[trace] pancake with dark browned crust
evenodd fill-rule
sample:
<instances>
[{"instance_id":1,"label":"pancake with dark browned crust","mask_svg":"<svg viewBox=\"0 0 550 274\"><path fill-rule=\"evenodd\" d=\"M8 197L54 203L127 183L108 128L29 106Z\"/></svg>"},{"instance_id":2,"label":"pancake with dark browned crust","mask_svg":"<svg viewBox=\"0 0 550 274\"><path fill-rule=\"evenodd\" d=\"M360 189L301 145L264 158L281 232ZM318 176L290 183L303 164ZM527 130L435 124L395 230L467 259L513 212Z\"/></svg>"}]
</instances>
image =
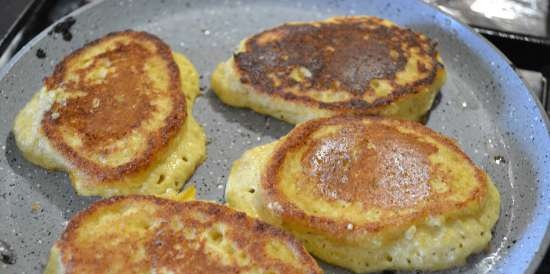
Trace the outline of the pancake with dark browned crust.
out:
<instances>
[{"instance_id":1,"label":"pancake with dark browned crust","mask_svg":"<svg viewBox=\"0 0 550 274\"><path fill-rule=\"evenodd\" d=\"M224 206L208 202L178 202L146 196L129 196L112 198L95 203L87 209L73 217L59 240L54 244L45 274L76 273L243 273L288 274L292 273L317 274L323 273L313 258L308 254L300 243L288 234L279 229Z\"/></svg>"},{"instance_id":2,"label":"pancake with dark browned crust","mask_svg":"<svg viewBox=\"0 0 550 274\"><path fill-rule=\"evenodd\" d=\"M109 196L135 193L148 194L162 194L169 189L178 190L205 156L205 138L202 128L196 123L191 114L193 102L198 93L198 75L192 64L182 54L172 53L169 47L158 38L145 32L125 31L109 34L70 54L57 65L53 74L46 78L44 87L38 92L19 114L15 122L14 131L18 146L29 161L50 169L60 169L69 172L73 184L78 194Z\"/></svg>"},{"instance_id":3,"label":"pancake with dark browned crust","mask_svg":"<svg viewBox=\"0 0 550 274\"><path fill-rule=\"evenodd\" d=\"M500 199L498 192L488 175L473 163L453 141L415 122L372 117L339 116L313 120L300 124L279 141L250 150L233 165L226 188L226 199L229 205L294 233L312 254L324 260L360 273L385 270L437 270L463 264L468 256L486 248L491 238L491 230L499 216Z\"/></svg>"},{"instance_id":4,"label":"pancake with dark browned crust","mask_svg":"<svg viewBox=\"0 0 550 274\"><path fill-rule=\"evenodd\" d=\"M294 124L315 118L331 116L338 114L365 114L395 117L412 120L420 120L428 112L437 93L445 81L445 72L443 63L436 49L436 44L424 35L398 26L391 21L369 16L334 17L324 21L301 23L288 23L262 32L244 40L233 57L218 66L212 76L212 88L222 101L233 106L251 108L258 112L270 115Z\"/></svg>"}]
</instances>

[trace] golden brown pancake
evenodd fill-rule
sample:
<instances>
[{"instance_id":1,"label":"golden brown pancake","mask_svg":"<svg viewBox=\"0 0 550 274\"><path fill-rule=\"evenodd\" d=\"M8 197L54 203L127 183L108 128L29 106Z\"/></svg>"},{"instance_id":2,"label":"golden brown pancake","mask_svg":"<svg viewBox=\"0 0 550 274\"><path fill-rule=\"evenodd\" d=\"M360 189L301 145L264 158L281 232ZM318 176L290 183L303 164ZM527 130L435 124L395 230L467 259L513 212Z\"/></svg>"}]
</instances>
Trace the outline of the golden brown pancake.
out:
<instances>
[{"instance_id":1,"label":"golden brown pancake","mask_svg":"<svg viewBox=\"0 0 550 274\"><path fill-rule=\"evenodd\" d=\"M132 43L118 45L114 48L95 56L88 67L81 67L85 48L92 48L94 44L89 45L65 58L56 68L53 74L45 80L45 85L48 90L67 89L69 98L72 93L86 93L81 96L74 94L76 98L54 103L42 121L42 128L52 144L78 168L101 180L116 180L141 168L153 161L153 155L166 146L170 138L174 136L184 123L187 114L185 110L185 97L181 90L179 71L168 46L154 36L144 33L127 33L122 35L137 41ZM104 147L116 140L126 137L133 129L144 136L146 147L135 154L130 162L114 166L104 166L88 159L89 155L104 154L107 159L111 155L125 150L126 146ZM163 119L164 125L153 131L147 130L142 124L144 120L150 119L157 107L151 102L162 96L170 100L173 104ZM155 86L154 79L144 77L148 58L152 62L161 62L167 78L163 86ZM111 62L107 67L112 67L116 72L102 82L90 77L105 66L104 62ZM76 151L64 136L67 132L76 133L81 144ZM105 43L109 40L121 36L120 33L108 35L95 43Z\"/></svg>"},{"instance_id":2,"label":"golden brown pancake","mask_svg":"<svg viewBox=\"0 0 550 274\"><path fill-rule=\"evenodd\" d=\"M375 17L359 16L355 17L334 17L324 21L285 24L262 32L244 40L239 49L228 61L219 65L212 77L212 87L221 100L228 104L241 107L249 107L259 112L271 115L292 123L298 123L314 118L346 113L381 115L418 120L429 110L435 96L445 80L445 71L434 42L424 35L398 26L390 21Z\"/></svg>"},{"instance_id":3,"label":"golden brown pancake","mask_svg":"<svg viewBox=\"0 0 550 274\"><path fill-rule=\"evenodd\" d=\"M305 250L299 242L286 233L272 226L248 217L244 214L214 203L195 201L183 203L146 196L129 196L112 198L97 202L84 211L73 217L59 240L54 245L45 273L240 273L322 273L316 262Z\"/></svg>"},{"instance_id":4,"label":"golden brown pancake","mask_svg":"<svg viewBox=\"0 0 550 274\"><path fill-rule=\"evenodd\" d=\"M312 254L324 260L360 273L385 270L438 270L462 264L470 254L479 252L486 247L491 238L491 230L499 215L499 195L490 178L467 157L453 141L415 122L371 117L340 116L313 120L300 124L279 141L250 150L233 165L226 188L226 200L230 206L288 230L301 240Z\"/></svg>"},{"instance_id":5,"label":"golden brown pancake","mask_svg":"<svg viewBox=\"0 0 550 274\"><path fill-rule=\"evenodd\" d=\"M70 173L75 188L80 194L109 196L132 193L159 194L169 189L179 189L195 168L204 159L205 149L204 134L191 115L192 105L198 93L198 75L191 63L183 56L172 52L168 46L158 38L145 32L124 31L110 34L89 44L65 57L56 67L52 75L46 78L44 86L18 115L14 129L17 144L29 160L47 168L66 170Z\"/></svg>"}]
</instances>

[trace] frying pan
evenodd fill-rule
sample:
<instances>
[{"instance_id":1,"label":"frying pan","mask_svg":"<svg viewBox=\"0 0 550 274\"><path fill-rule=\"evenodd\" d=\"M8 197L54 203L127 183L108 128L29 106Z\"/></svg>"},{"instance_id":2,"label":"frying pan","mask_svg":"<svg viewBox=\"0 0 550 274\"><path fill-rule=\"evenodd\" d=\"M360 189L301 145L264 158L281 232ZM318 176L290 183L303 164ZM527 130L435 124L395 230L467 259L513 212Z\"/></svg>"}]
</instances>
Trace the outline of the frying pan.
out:
<instances>
[{"instance_id":1,"label":"frying pan","mask_svg":"<svg viewBox=\"0 0 550 274\"><path fill-rule=\"evenodd\" d=\"M43 79L64 56L86 43L112 31L127 29L145 30L159 36L175 50L186 54L201 72L203 92L194 109L194 114L205 129L209 139L208 158L188 182L197 186L199 198L223 202L224 185L231 163L249 148L272 141L288 132L292 126L248 110L232 108L221 103L208 88L210 73L217 63L228 58L241 39L263 29L288 21L314 20L336 15L374 15L386 18L426 34L436 40L448 73L448 79L441 92L440 102L435 106L426 125L456 139L469 156L491 175L501 193L502 211L488 251L470 258L467 265L442 273L533 273L545 252L549 239L547 232L550 218L550 149L549 122L537 100L518 77L509 63L498 51L477 34L451 17L422 2L381 0L361 1L312 1L304 0L282 1L167 1L124 0L95 2L69 15L77 21L72 27L66 24L56 32L50 27L26 45L0 73L0 240L10 246L12 264L0 264L0 273L38 273L42 271L50 249L71 216L98 198L77 196L64 173L46 171L27 162L16 147L11 129L15 115L39 88ZM323 265L327 273L348 273L340 268Z\"/></svg>"}]
</instances>

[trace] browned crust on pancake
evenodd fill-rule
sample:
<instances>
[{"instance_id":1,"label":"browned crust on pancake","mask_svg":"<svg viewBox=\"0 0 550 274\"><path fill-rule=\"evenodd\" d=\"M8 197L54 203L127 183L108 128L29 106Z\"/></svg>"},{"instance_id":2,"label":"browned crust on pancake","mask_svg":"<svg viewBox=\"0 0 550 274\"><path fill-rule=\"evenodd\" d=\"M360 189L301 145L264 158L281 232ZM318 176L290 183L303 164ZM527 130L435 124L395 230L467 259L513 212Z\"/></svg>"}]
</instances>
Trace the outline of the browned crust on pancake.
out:
<instances>
[{"instance_id":1,"label":"browned crust on pancake","mask_svg":"<svg viewBox=\"0 0 550 274\"><path fill-rule=\"evenodd\" d=\"M309 121L299 125L288 134L276 147L262 174L262 187L265 191L266 204L276 201L280 206L276 212L286 224L297 223L308 229L320 232L335 238L342 239L347 238L349 234L359 236L367 233L374 233L384 230L398 230L426 217L452 212L458 213L472 202L483 204L487 193L488 175L476 166L470 158L458 147L454 141L416 122L404 120L394 120L380 117L343 115L330 118L322 118ZM393 125L408 128L420 134L428 136L446 146L460 157L475 170L475 176L479 183L478 187L470 194L470 198L458 203L447 203L443 202L431 203L422 210L398 218L384 219L380 222L361 224L353 224L353 230L348 229L350 222L345 220L338 220L310 215L299 208L291 201L287 200L284 195L278 187L279 172L287 154L304 145L311 134L325 125L343 125L357 123L365 119L374 122L383 122Z\"/></svg>"},{"instance_id":2,"label":"browned crust on pancake","mask_svg":"<svg viewBox=\"0 0 550 274\"><path fill-rule=\"evenodd\" d=\"M439 72L444 70L444 65L439 61L435 43L424 35L396 26L381 26L382 18L363 16L365 17L338 17L325 21L295 24L285 24L257 34L246 40L244 51L234 54L234 67L241 76L241 82L251 86L258 92L281 98L287 101L343 113L372 114L376 109L419 92L433 83ZM406 59L399 47L401 42L406 42L419 48L421 54L428 56L433 62L433 67L430 71L421 63L416 64L420 72L429 72L428 76L405 85L395 83L395 73L403 68ZM290 87L299 87L299 90L331 90L336 89L329 83L335 80L341 81L346 69L351 62L355 69L363 67L362 74L348 81L338 88L339 91L345 91L353 96L351 100L339 102L322 102L305 95L297 95L284 91ZM394 90L386 96L377 98L370 103L361 98L364 92L373 92L368 86L373 79L389 79ZM299 83L289 78L291 67L304 66L310 70L314 67L311 81ZM283 37L275 42L261 45L260 38L266 34L275 34ZM376 34L375 42L359 43L357 35ZM277 77L282 83L275 87L268 75L272 73L283 73L283 77ZM363 32L359 31L362 24L380 25L376 30ZM388 53L389 49L397 50L399 54L396 61L393 63ZM337 51L341 51L340 55L334 55L332 51L323 50L330 45ZM422 49L422 44L428 44L428 50ZM329 42L329 37L340 42ZM370 63L366 63L371 59L378 59ZM289 56L286 60L280 56ZM312 26L320 23L320 27ZM370 49L369 53L364 52Z\"/></svg>"},{"instance_id":3,"label":"browned crust on pancake","mask_svg":"<svg viewBox=\"0 0 550 274\"><path fill-rule=\"evenodd\" d=\"M56 244L61 251L62 261L67 273L78 273L80 264L93 264L95 272L105 272L109 266L109 259L95 260L86 255L86 250L74 243L79 227L86 222L89 217L99 212L104 208L120 203L139 203L144 202L153 204L159 207L159 216L164 217L179 215L189 222L184 224L184 229L195 229L199 230L212 227L213 223L220 222L227 224L235 230L229 236L239 247L244 248L253 261L259 262L273 270L277 270L281 273L307 273L316 274L322 272L314 259L310 256L299 242L287 233L271 225L249 217L244 213L210 202L199 201L179 202L157 198L152 196L119 196L100 201L93 204L87 209L72 218L61 238ZM149 267L153 266L160 267L164 266L173 269L177 273L240 273L246 269L224 266L213 260L206 253L202 253L204 242L198 252L184 246L181 251L175 252L170 247L175 243L185 243L180 232L176 235L168 230L163 231L161 227L148 245L146 247L149 255L144 263ZM301 268L309 270L309 272L302 272L296 268L268 257L265 250L265 243L271 239L278 239L294 250ZM206 219L199 222L185 219L185 215L192 213L204 214ZM131 255L127 253L128 257L124 262L126 267L123 269L132 269ZM132 243L128 243L128 247L132 247ZM117 253L121 251L112 250Z\"/></svg>"},{"instance_id":4,"label":"browned crust on pancake","mask_svg":"<svg viewBox=\"0 0 550 274\"><path fill-rule=\"evenodd\" d=\"M45 114L41 124L46 136L54 147L76 167L99 182L112 181L120 179L128 175L137 173L146 169L162 151L182 127L187 116L185 96L182 92L179 69L173 58L170 48L159 38L149 33L127 30L125 31L109 33L104 37L89 43L64 58L62 62L57 65L52 75L44 80L46 87L51 90L64 84L63 80L70 60L78 57L88 49L99 45L117 36L126 36L138 42L145 40L151 42L155 45L157 52L152 54L160 55L167 66L170 80L169 91L174 107L169 115L165 118L163 127L153 134L149 135L147 148L140 156L125 164L114 167L103 166L80 156L78 152L74 150L64 142L57 129L59 119L52 119L52 111L58 102ZM119 132L129 132L133 129L139 127L139 123L125 128L120 128ZM102 138L91 136L91 146L102 142ZM136 112L139 116L139 110L155 111L150 106L146 109L140 109ZM118 90L116 92L124 92L131 95L132 91ZM105 121L114 126L118 126L112 121ZM79 112L78 105L76 108L69 111ZM121 115L121 119L129 119L129 117ZM112 92L105 96L113 96ZM65 118L62 113L60 118Z\"/></svg>"}]
</instances>

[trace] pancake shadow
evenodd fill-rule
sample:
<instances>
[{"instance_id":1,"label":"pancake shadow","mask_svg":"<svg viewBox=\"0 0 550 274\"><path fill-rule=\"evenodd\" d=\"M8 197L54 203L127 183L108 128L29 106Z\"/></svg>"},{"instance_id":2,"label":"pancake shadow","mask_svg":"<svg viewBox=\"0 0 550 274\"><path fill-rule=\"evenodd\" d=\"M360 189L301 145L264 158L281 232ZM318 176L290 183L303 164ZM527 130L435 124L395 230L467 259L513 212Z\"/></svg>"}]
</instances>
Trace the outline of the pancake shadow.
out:
<instances>
[{"instance_id":1,"label":"pancake shadow","mask_svg":"<svg viewBox=\"0 0 550 274\"><path fill-rule=\"evenodd\" d=\"M441 91L442 90L439 90L435 97L431 107L427 113L421 118L421 122L423 125L427 125L431 116L432 111L436 109L440 104L442 100L443 95Z\"/></svg>"},{"instance_id":2,"label":"pancake shadow","mask_svg":"<svg viewBox=\"0 0 550 274\"><path fill-rule=\"evenodd\" d=\"M250 130L259 134L263 137L268 136L274 139L277 139L287 134L294 126L285 122L269 116L261 114L247 108L239 108L230 106L223 103L210 88L203 96L214 111L222 115L226 122L233 123L238 123L242 126Z\"/></svg>"},{"instance_id":3,"label":"pancake shadow","mask_svg":"<svg viewBox=\"0 0 550 274\"><path fill-rule=\"evenodd\" d=\"M66 219L70 218L72 214L77 212L88 206L92 202L98 199L97 197L91 197L79 196L74 190L71 185L68 177L66 173L58 171L49 171L28 161L22 154L16 144L13 132L10 132L5 143L6 148L5 153L6 160L13 172L21 177L18 183L28 184L28 188L35 192L37 192L60 209Z\"/></svg>"}]
</instances>

